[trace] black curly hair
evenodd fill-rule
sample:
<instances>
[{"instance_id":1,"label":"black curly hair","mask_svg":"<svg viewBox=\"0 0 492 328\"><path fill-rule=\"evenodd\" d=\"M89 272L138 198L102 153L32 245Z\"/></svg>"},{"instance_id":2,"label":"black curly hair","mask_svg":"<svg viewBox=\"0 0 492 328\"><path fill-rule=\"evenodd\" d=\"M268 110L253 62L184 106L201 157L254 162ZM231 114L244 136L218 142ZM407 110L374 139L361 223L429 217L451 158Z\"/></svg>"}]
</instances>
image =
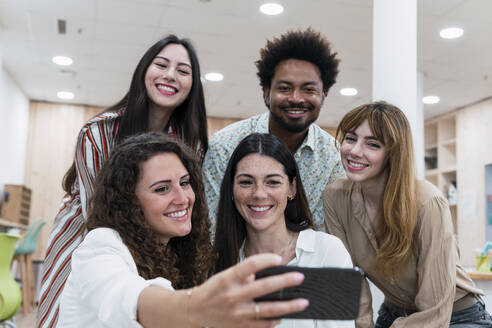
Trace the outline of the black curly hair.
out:
<instances>
[{"instance_id":1,"label":"black curly hair","mask_svg":"<svg viewBox=\"0 0 492 328\"><path fill-rule=\"evenodd\" d=\"M332 51L330 42L321 33L316 31L310 27L305 30L294 30L268 41L265 47L260 50L260 59L255 63L258 70L257 75L260 80L260 84L264 90L270 87L272 79L275 73L275 69L280 61L290 59L295 59L307 61L313 64L319 68L323 85L323 91L327 92L336 81L338 73L338 66L340 61L337 57L337 53Z\"/></svg>"},{"instance_id":2,"label":"black curly hair","mask_svg":"<svg viewBox=\"0 0 492 328\"><path fill-rule=\"evenodd\" d=\"M209 234L210 224L208 218L208 210L206 202L200 167L195 154L185 145L175 141L161 132L153 132L131 136L126 139L114 149L110 157L105 163L97 177L95 191L90 203L86 226L89 231L99 227L106 227L116 230L129 250L136 264L139 275L146 279L152 279L158 277L163 277L171 281L174 288L179 289L193 287L205 281L210 271L214 258ZM151 228L145 218L139 202L135 193L136 186L141 176L141 165L151 158L162 153L174 153L180 159L190 176L190 184L196 196L191 218L192 226L191 231L187 236L170 238L167 245L163 244L161 236Z\"/></svg>"}]
</instances>

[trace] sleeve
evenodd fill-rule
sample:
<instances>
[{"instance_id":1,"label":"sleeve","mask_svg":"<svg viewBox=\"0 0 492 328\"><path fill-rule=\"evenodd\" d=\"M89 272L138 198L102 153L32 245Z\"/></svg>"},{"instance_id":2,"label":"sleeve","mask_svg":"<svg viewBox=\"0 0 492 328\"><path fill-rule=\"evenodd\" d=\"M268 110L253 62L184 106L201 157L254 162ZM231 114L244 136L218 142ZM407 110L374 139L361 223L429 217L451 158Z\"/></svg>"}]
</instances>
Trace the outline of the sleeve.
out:
<instances>
[{"instance_id":1,"label":"sleeve","mask_svg":"<svg viewBox=\"0 0 492 328\"><path fill-rule=\"evenodd\" d=\"M95 314L100 321L109 327L140 327L137 321L137 312L138 298L143 289L151 285L157 285L168 289L172 289L170 282L162 277L151 280L145 280L132 270L125 258L131 256L123 244L114 241L111 236L103 235L98 236L92 235L89 240L85 240L73 254L72 261L72 282L80 292L79 300L88 310Z\"/></svg>"},{"instance_id":2,"label":"sleeve","mask_svg":"<svg viewBox=\"0 0 492 328\"><path fill-rule=\"evenodd\" d=\"M334 206L336 201L333 197L333 191L327 187L323 193L323 204L325 224L327 233L334 235L339 238L350 253L350 248L348 244L345 229L340 222ZM374 326L372 304L372 297L367 279L368 278L364 278L362 287L359 311L359 315L354 325L358 328L370 328Z\"/></svg>"},{"instance_id":3,"label":"sleeve","mask_svg":"<svg viewBox=\"0 0 492 328\"><path fill-rule=\"evenodd\" d=\"M415 304L419 311L407 317L397 319L391 327L421 327L425 324L434 327L447 327L450 321L456 288L456 270L457 254L455 246L451 216L447 201L441 197L433 197L420 207L418 213L419 224L417 234L418 257L417 262L417 280L418 288L415 298Z\"/></svg>"},{"instance_id":4,"label":"sleeve","mask_svg":"<svg viewBox=\"0 0 492 328\"><path fill-rule=\"evenodd\" d=\"M333 152L337 154L336 155L338 158L331 172L330 176L328 180L328 183L334 182L336 180L340 178L345 178L346 176L341 160L338 146L338 142L334 141L335 146L333 148Z\"/></svg>"},{"instance_id":5,"label":"sleeve","mask_svg":"<svg viewBox=\"0 0 492 328\"><path fill-rule=\"evenodd\" d=\"M76 171L79 185L81 202L83 217L87 218L87 208L88 202L94 191L96 176L109 155L110 143L107 136L111 133L107 133L113 128L110 126L106 126L105 121L100 122L87 124L81 131L78 138L75 155L75 159Z\"/></svg>"},{"instance_id":6,"label":"sleeve","mask_svg":"<svg viewBox=\"0 0 492 328\"><path fill-rule=\"evenodd\" d=\"M209 219L212 225L211 228L212 237L215 233L216 221L221 186L224 174L226 170L228 162L225 149L222 149L221 145L212 138L209 144L209 146L203 162L202 173L209 212Z\"/></svg>"}]
</instances>

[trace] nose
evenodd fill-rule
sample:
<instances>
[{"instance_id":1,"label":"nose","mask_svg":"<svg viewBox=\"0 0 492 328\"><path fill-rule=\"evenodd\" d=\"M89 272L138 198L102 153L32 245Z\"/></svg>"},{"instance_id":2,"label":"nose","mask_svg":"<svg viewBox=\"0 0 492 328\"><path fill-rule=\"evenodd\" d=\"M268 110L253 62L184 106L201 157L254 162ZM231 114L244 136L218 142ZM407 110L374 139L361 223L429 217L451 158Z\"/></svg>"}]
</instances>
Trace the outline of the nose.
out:
<instances>
[{"instance_id":1,"label":"nose","mask_svg":"<svg viewBox=\"0 0 492 328\"><path fill-rule=\"evenodd\" d=\"M268 195L267 194L264 189L263 185L259 184L259 186L258 184L254 190L254 192L253 196L258 199L264 198Z\"/></svg>"},{"instance_id":2,"label":"nose","mask_svg":"<svg viewBox=\"0 0 492 328\"><path fill-rule=\"evenodd\" d=\"M174 195L173 202L176 204L187 204L188 202L188 198L185 192L181 186L174 188Z\"/></svg>"},{"instance_id":3,"label":"nose","mask_svg":"<svg viewBox=\"0 0 492 328\"><path fill-rule=\"evenodd\" d=\"M169 80L174 81L175 79L176 70L175 68L171 66L163 73L164 77L165 78Z\"/></svg>"},{"instance_id":4,"label":"nose","mask_svg":"<svg viewBox=\"0 0 492 328\"><path fill-rule=\"evenodd\" d=\"M300 103L304 102L304 100L303 95L301 91L297 89L295 89L290 93L288 101L294 103Z\"/></svg>"},{"instance_id":5,"label":"nose","mask_svg":"<svg viewBox=\"0 0 492 328\"><path fill-rule=\"evenodd\" d=\"M350 150L350 154L355 157L360 157L361 155L362 150L362 146L361 142L356 142L352 147Z\"/></svg>"}]
</instances>

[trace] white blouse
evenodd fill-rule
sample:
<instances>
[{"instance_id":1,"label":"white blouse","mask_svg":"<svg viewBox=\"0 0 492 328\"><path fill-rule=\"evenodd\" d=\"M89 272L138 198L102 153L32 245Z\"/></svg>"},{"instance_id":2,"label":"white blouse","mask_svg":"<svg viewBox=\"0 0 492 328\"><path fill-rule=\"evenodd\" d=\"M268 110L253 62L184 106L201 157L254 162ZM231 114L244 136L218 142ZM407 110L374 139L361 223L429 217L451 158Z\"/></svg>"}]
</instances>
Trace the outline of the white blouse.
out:
<instances>
[{"instance_id":1,"label":"white blouse","mask_svg":"<svg viewBox=\"0 0 492 328\"><path fill-rule=\"evenodd\" d=\"M112 327L142 327L137 321L137 306L138 298L143 289L153 284L173 291L170 281L160 277L149 281L139 276L136 265L128 249L124 244L116 231L109 228L97 228L89 232L83 241L73 253L71 262L72 270L65 285L61 297L59 319L57 327L61 328Z\"/></svg>"},{"instance_id":2,"label":"white blouse","mask_svg":"<svg viewBox=\"0 0 492 328\"><path fill-rule=\"evenodd\" d=\"M287 264L287 265L305 267L330 267L353 268L352 264L351 257L340 239L332 235L319 231L315 231L311 229L307 229L300 232L296 244L296 257ZM283 319L277 328L317 328L354 327L354 321L313 320L297 319ZM244 242L240 250L240 260L244 260Z\"/></svg>"}]
</instances>

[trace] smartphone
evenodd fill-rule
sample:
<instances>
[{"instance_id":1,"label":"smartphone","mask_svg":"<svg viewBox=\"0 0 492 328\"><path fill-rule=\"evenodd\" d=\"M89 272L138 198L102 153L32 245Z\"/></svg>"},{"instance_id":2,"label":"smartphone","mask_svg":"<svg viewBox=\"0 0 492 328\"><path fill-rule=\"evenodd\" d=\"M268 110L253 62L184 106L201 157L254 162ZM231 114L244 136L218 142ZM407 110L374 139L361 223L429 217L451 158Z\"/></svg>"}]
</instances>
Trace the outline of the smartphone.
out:
<instances>
[{"instance_id":1,"label":"smartphone","mask_svg":"<svg viewBox=\"0 0 492 328\"><path fill-rule=\"evenodd\" d=\"M317 268L313 268L290 266L275 266L256 272L255 279L260 279L269 276L290 272L299 272L304 274L305 278L301 285L287 288L256 298L255 302L270 301L276 301L291 300L297 298L304 298L309 300L309 305L304 311L288 314L280 318L301 319L332 320L354 320L358 316L363 273L359 268L333 268L329 267Z\"/></svg>"}]
</instances>

